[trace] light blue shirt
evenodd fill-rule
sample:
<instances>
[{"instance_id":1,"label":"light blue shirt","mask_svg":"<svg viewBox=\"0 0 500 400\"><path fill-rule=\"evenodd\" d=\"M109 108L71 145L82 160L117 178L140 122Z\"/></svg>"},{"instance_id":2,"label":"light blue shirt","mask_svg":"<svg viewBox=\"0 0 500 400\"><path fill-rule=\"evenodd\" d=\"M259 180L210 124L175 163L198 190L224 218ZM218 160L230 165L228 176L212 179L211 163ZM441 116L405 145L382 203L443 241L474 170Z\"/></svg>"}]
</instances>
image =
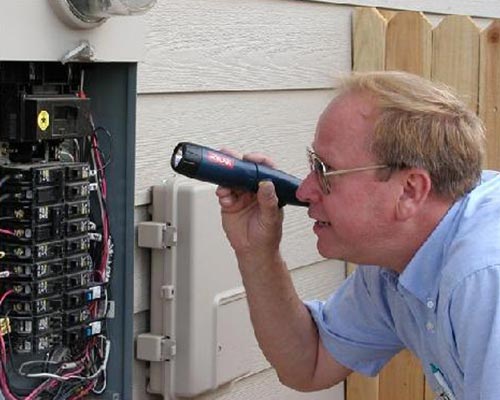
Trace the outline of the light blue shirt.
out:
<instances>
[{"instance_id":1,"label":"light blue shirt","mask_svg":"<svg viewBox=\"0 0 500 400\"><path fill-rule=\"evenodd\" d=\"M445 380L457 400L500 400L500 173L485 170L479 186L454 204L400 275L390 270L375 266L360 266L326 302L312 301L306 303L315 321L324 345L338 362L349 368L367 375L375 375L396 353L407 347L421 360L428 381L435 392L440 393L441 389L431 371L431 364L438 366Z\"/></svg>"}]
</instances>

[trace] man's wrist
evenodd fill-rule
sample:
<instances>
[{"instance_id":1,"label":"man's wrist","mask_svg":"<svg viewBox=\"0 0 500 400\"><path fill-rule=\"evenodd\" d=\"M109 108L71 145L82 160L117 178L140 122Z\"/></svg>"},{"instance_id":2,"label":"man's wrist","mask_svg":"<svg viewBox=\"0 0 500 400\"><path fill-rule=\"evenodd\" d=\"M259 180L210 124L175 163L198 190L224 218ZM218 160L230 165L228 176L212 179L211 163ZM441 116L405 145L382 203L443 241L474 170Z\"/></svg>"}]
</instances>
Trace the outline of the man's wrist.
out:
<instances>
[{"instance_id":1,"label":"man's wrist","mask_svg":"<svg viewBox=\"0 0 500 400\"><path fill-rule=\"evenodd\" d=\"M250 269L255 271L256 270L275 269L277 265L281 265L285 263L283 259L279 250L268 252L246 252L236 253L239 265L241 270L246 270Z\"/></svg>"}]
</instances>

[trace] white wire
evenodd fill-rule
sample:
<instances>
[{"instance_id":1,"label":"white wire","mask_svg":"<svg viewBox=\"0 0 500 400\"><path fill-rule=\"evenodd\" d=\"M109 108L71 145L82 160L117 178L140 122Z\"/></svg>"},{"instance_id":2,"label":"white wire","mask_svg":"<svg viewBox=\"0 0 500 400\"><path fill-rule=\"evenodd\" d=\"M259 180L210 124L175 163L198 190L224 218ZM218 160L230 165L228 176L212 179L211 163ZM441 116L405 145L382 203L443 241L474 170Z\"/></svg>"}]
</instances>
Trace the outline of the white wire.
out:
<instances>
[{"instance_id":1,"label":"white wire","mask_svg":"<svg viewBox=\"0 0 500 400\"><path fill-rule=\"evenodd\" d=\"M102 387L98 390L94 389L92 389L93 393L97 394L101 394L106 390L107 384L107 377L106 370L104 370L103 373L103 383Z\"/></svg>"},{"instance_id":2,"label":"white wire","mask_svg":"<svg viewBox=\"0 0 500 400\"><path fill-rule=\"evenodd\" d=\"M111 275L111 271L113 263L114 247L112 237L110 232L109 231L108 244L107 261L105 269L106 278L106 282L110 281Z\"/></svg>"},{"instance_id":3,"label":"white wire","mask_svg":"<svg viewBox=\"0 0 500 400\"><path fill-rule=\"evenodd\" d=\"M70 153L66 151L61 151L60 153L61 155L65 155L69 157L72 162L74 162L75 161L74 156Z\"/></svg>"},{"instance_id":4,"label":"white wire","mask_svg":"<svg viewBox=\"0 0 500 400\"><path fill-rule=\"evenodd\" d=\"M80 145L78 141L78 139L74 138L73 141L74 142L77 149L76 154L78 155L77 160L78 161L80 161L80 155L81 151L80 149Z\"/></svg>"},{"instance_id":5,"label":"white wire","mask_svg":"<svg viewBox=\"0 0 500 400\"><path fill-rule=\"evenodd\" d=\"M30 360L32 361L27 361L22 363L19 368L18 370L21 374L25 373L22 371L25 367L26 366L30 365L43 364L49 364L54 365L61 364L63 363L59 361L39 360Z\"/></svg>"},{"instance_id":6,"label":"white wire","mask_svg":"<svg viewBox=\"0 0 500 400\"><path fill-rule=\"evenodd\" d=\"M104 288L104 298L105 302L103 314L104 318L107 318L108 308L108 293L107 288Z\"/></svg>"},{"instance_id":7,"label":"white wire","mask_svg":"<svg viewBox=\"0 0 500 400\"><path fill-rule=\"evenodd\" d=\"M74 375L62 376L57 375L48 373L22 374L24 376L32 378L52 378L61 381L67 381L73 379L86 381L87 380L92 380L97 378L101 372L105 371L107 367L108 359L109 361L110 344L111 344L110 340L106 339L105 354L103 362L97 371L93 374L89 376Z\"/></svg>"}]
</instances>

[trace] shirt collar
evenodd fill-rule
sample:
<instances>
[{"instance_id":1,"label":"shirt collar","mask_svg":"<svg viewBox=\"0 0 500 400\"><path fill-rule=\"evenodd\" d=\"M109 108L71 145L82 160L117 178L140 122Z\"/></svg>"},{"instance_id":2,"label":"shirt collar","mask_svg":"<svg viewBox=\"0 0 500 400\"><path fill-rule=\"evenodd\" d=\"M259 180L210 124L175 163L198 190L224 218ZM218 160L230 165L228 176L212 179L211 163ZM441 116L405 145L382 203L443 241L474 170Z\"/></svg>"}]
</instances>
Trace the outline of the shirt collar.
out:
<instances>
[{"instance_id":1,"label":"shirt collar","mask_svg":"<svg viewBox=\"0 0 500 400\"><path fill-rule=\"evenodd\" d=\"M456 228L456 218L464 202L463 198L454 203L427 239L415 254L404 270L399 276L399 283L407 290L422 302L425 303L430 300L436 301L438 291L439 277L443 263L443 258L448 246L448 239L453 237L453 233Z\"/></svg>"}]
</instances>

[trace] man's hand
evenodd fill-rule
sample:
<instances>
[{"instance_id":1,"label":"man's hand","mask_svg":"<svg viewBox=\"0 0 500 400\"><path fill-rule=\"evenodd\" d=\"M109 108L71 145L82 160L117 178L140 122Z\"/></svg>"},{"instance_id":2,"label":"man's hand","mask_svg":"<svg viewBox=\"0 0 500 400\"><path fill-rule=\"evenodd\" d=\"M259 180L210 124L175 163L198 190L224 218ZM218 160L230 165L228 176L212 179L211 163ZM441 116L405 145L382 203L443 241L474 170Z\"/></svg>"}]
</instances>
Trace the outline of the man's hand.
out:
<instances>
[{"instance_id":1,"label":"man's hand","mask_svg":"<svg viewBox=\"0 0 500 400\"><path fill-rule=\"evenodd\" d=\"M296 293L287 267L279 252L279 246L282 236L283 211L278 208L278 200L272 182L261 182L257 194L221 187L216 191L221 207L223 227L236 254L242 278L246 291L250 314L256 337L265 356L276 370L281 381L286 385L298 390L307 391L327 388L344 379L351 371L336 362L324 348L319 339L318 332L309 312ZM274 167L273 162L262 154L247 154L244 159ZM240 158L236 153L226 150L221 150L229 155Z\"/></svg>"},{"instance_id":2,"label":"man's hand","mask_svg":"<svg viewBox=\"0 0 500 400\"><path fill-rule=\"evenodd\" d=\"M283 212L278 207L278 199L275 192L273 183L269 181L260 181L257 194L218 186L216 193L221 207L222 223L227 236L236 254L241 261L250 257L255 261L257 257L264 259L273 259L278 256L280 242L282 237ZM256 153L251 153L243 157L243 159L274 167L272 160L264 155ZM238 154L224 149L223 152L232 156L240 158Z\"/></svg>"}]
</instances>

